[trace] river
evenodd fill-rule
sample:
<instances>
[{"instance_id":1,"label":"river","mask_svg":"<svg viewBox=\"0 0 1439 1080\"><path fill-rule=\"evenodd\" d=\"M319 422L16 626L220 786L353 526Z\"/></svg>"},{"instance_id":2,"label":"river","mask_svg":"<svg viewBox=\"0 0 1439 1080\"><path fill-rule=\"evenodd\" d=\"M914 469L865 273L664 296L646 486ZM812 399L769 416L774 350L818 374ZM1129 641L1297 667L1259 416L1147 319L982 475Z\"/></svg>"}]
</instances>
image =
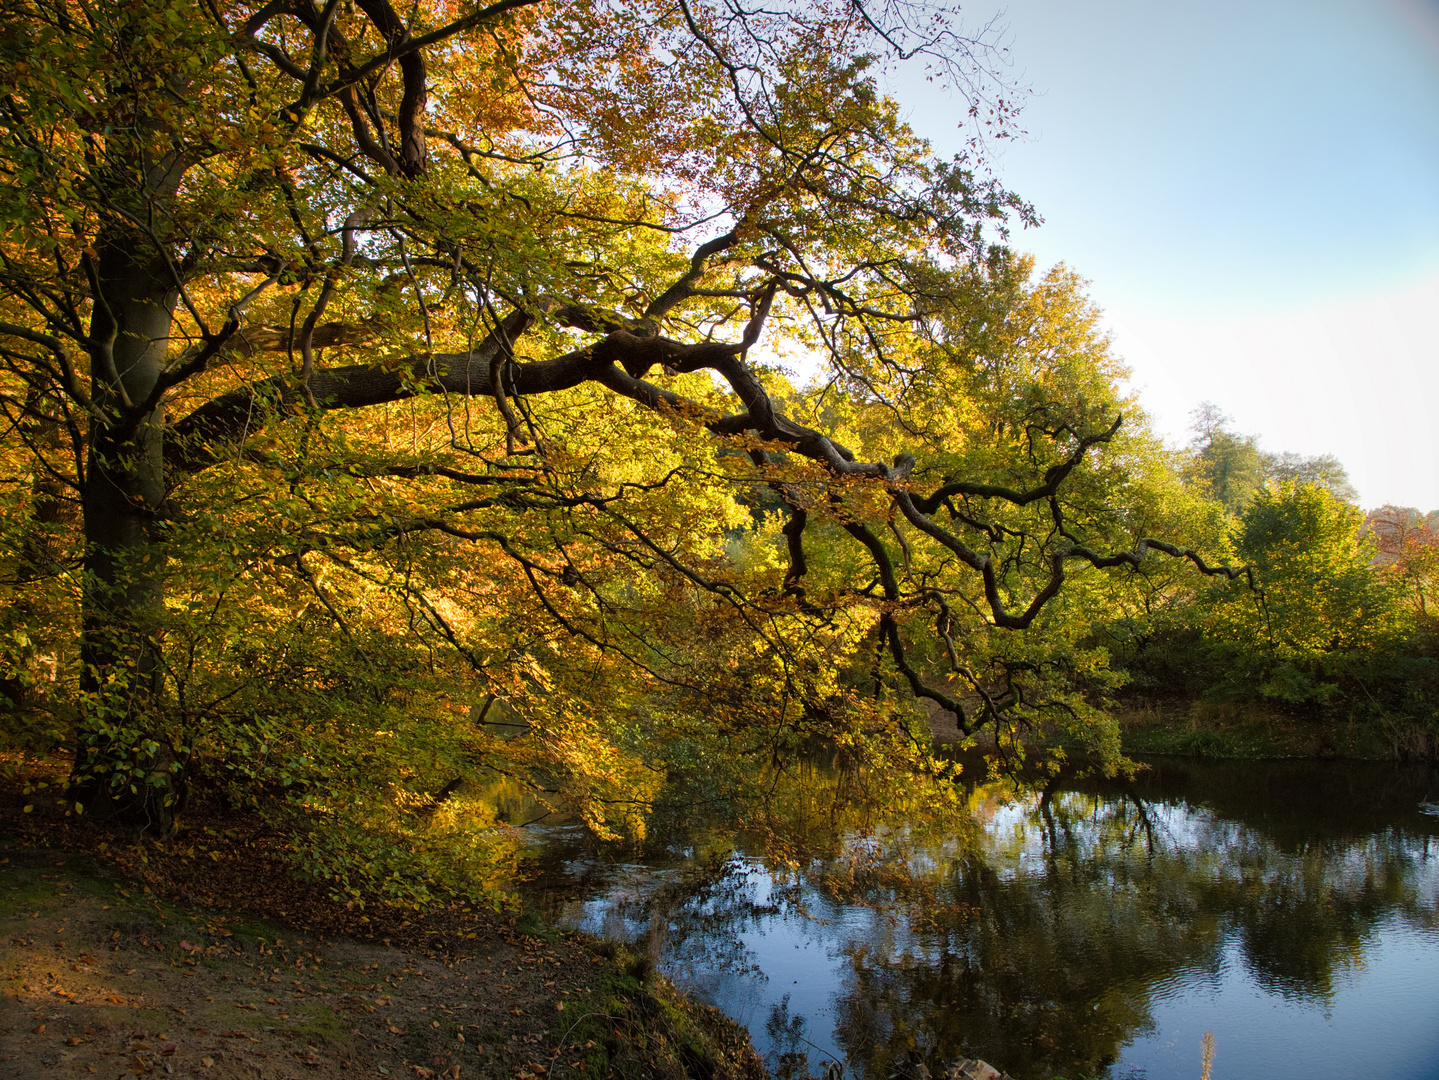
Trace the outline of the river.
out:
<instances>
[{"instance_id":1,"label":"river","mask_svg":"<svg viewBox=\"0 0 1439 1080\"><path fill-rule=\"evenodd\" d=\"M575 826L543 829L528 893L552 919L649 950L673 981L747 1025L773 1072L797 1077L841 1061L848 1076L875 1080L911 1051L930 1061L979 1056L1021 1080L1191 1080L1201 1075L1201 1044L1210 1036L1214 1080L1363 1075L1398 1080L1439 1079L1439 773L1363 763L1154 761L1131 782L1062 782L1043 795L995 785L972 787L968 827L951 835L918 835L901 821L855 833L826 859L775 861L755 837L717 834L680 814L660 826L640 853L607 850Z\"/></svg>"}]
</instances>

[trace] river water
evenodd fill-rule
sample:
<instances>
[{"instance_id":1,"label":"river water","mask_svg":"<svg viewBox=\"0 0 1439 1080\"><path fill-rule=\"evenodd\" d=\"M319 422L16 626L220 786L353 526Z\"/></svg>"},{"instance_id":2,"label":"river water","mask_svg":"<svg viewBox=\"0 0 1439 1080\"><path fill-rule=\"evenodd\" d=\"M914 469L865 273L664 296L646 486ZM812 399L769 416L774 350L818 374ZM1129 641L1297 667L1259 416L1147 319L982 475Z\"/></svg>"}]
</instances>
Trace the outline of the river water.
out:
<instances>
[{"instance_id":1,"label":"river water","mask_svg":"<svg viewBox=\"0 0 1439 1080\"><path fill-rule=\"evenodd\" d=\"M803 1076L838 1060L852 1078L879 1078L910 1051L930 1061L977 1056L1021 1079L1193 1080L1201 1075L1202 1043L1211 1036L1213 1080L1370 1076L1395 1080L1439 1079L1439 774L1346 762L1207 763L1157 759L1131 783L1062 783L1043 796L996 786L972 789L972 827L962 836L916 836L899 821L857 834L840 857L788 865L768 860L754 838L700 836L680 818L661 829L638 856L609 857L578 827L545 830L530 895L553 919L649 950L672 980L746 1024L774 1072Z\"/></svg>"}]
</instances>

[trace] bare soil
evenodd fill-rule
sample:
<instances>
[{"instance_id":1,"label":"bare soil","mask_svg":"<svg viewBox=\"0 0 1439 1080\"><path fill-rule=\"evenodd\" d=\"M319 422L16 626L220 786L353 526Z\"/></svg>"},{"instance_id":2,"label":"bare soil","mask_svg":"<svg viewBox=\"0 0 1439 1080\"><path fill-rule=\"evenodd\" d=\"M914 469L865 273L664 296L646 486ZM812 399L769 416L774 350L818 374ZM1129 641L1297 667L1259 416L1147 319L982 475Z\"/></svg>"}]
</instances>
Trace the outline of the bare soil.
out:
<instances>
[{"instance_id":1,"label":"bare soil","mask_svg":"<svg viewBox=\"0 0 1439 1080\"><path fill-rule=\"evenodd\" d=\"M419 919L394 910L358 914L288 876L276 862L255 855L262 847L241 822L204 833L220 842L135 843L97 826L21 814L12 797L0 805L0 1078L128 1077L149 1074L243 1080L369 1076L525 1080L764 1080L764 1069L743 1029L714 1010L684 998L644 964L607 943L543 929L510 914L459 909Z\"/></svg>"}]
</instances>

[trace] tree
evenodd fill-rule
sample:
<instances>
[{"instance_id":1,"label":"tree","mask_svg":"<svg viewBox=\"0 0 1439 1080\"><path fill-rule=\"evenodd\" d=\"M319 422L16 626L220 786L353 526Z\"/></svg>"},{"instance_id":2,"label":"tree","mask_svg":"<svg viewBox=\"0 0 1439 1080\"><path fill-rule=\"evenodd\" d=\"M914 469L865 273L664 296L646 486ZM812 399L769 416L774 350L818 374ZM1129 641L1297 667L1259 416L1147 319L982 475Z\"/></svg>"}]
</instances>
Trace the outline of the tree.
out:
<instances>
[{"instance_id":1,"label":"tree","mask_svg":"<svg viewBox=\"0 0 1439 1080\"><path fill-rule=\"evenodd\" d=\"M1307 457L1287 451L1277 455L1266 455L1266 474L1271 484L1310 484L1322 488L1343 502L1358 505L1358 493L1348 478L1347 471L1336 456L1328 454Z\"/></svg>"},{"instance_id":2,"label":"tree","mask_svg":"<svg viewBox=\"0 0 1439 1080\"><path fill-rule=\"evenodd\" d=\"M55 501L79 513L80 533L51 576L79 599L76 804L165 828L194 761L194 724L271 753L265 725L289 714L297 762L349 723L336 701L378 710L418 700L487 725L504 718L505 686L544 685L524 730L565 733L524 752L583 800L625 771L564 765L575 748L608 745L584 702L625 672L687 693L768 695L826 717L854 698L814 658L873 646L872 680L953 711L964 731L1036 708L1024 680L1069 662L1007 644L967 667L951 632L964 618L1002 636L1040 623L1075 565L1132 570L1157 550L1216 574L1193 552L1135 531L1108 502L1098 455L1121 436L1121 411L1092 363L1093 322L1032 318L1036 303L1083 304L1063 278L1031 287L1027 269L994 243L1008 215L1032 223L1033 210L983 173L977 153L1012 127L1014 96L990 77L992 39L963 37L942 8L823 0L779 13L697 2L392 6L388 0L128 4L17 0L5 9L0 345L20 536L48 536ZM877 87L884 66L913 55L966 94L976 135L969 158L935 161ZM801 396L759 360L761 347L784 340L823 357L829 383ZM741 505L762 508L744 551L716 542L713 521L741 530ZM962 695L925 676L925 650L944 656ZM1016 378L1015 358L1050 350L1053 362L1035 378Z\"/></svg>"},{"instance_id":3,"label":"tree","mask_svg":"<svg viewBox=\"0 0 1439 1080\"><path fill-rule=\"evenodd\" d=\"M1193 474L1208 490L1211 496L1232 512L1245 506L1263 486L1265 479L1265 456L1254 437L1235 433L1228 428L1232 418L1207 401L1193 412L1190 449L1194 455Z\"/></svg>"},{"instance_id":4,"label":"tree","mask_svg":"<svg viewBox=\"0 0 1439 1080\"><path fill-rule=\"evenodd\" d=\"M1259 494L1244 514L1237 548L1251 561L1266 586L1265 603L1271 636L1286 647L1301 653L1360 648L1372 642L1381 629L1388 598L1373 570L1373 548L1362 533L1363 513L1315 484L1291 484Z\"/></svg>"},{"instance_id":5,"label":"tree","mask_svg":"<svg viewBox=\"0 0 1439 1080\"><path fill-rule=\"evenodd\" d=\"M1376 548L1378 562L1412 605L1421 622L1432 623L1434 596L1439 579L1439 532L1435 528L1436 514L1425 515L1415 509L1388 505L1368 514L1364 525Z\"/></svg>"},{"instance_id":6,"label":"tree","mask_svg":"<svg viewBox=\"0 0 1439 1080\"><path fill-rule=\"evenodd\" d=\"M1363 530L1363 513L1316 484L1286 484L1258 493L1243 513L1236 548L1253 567L1264 591L1257 618L1252 605L1231 602L1218 606L1211 629L1216 638L1239 644L1245 659L1234 675L1252 682L1262 696L1312 708L1341 701L1356 664L1382 664L1399 631L1394 592L1374 570L1374 550Z\"/></svg>"},{"instance_id":7,"label":"tree","mask_svg":"<svg viewBox=\"0 0 1439 1080\"><path fill-rule=\"evenodd\" d=\"M1190 472L1231 512L1243 509L1261 488L1303 483L1322 487L1340 500L1357 505L1358 495L1340 461L1333 455L1306 456L1288 451L1277 454L1262 451L1255 436L1237 434L1228 427L1234 420L1212 403L1206 401L1192 412L1190 452L1195 456Z\"/></svg>"}]
</instances>

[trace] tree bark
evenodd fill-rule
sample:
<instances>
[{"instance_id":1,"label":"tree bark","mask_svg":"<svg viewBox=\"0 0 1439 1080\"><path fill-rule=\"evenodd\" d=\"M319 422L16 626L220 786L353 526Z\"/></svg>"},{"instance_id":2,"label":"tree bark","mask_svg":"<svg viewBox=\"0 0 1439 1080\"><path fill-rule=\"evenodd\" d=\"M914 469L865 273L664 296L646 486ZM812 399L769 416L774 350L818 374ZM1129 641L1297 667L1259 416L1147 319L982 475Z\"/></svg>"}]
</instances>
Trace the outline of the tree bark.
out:
<instances>
[{"instance_id":1,"label":"tree bark","mask_svg":"<svg viewBox=\"0 0 1439 1080\"><path fill-rule=\"evenodd\" d=\"M92 401L104 417L94 423L82 496L85 545L81 693L82 725L73 769L81 803L88 812L117 816L138 827L168 831L183 790L161 714L162 659L156 634L164 600L164 555L157 528L165 499L162 407L144 408L164 368L177 294L165 262L145 256L139 237L111 236L101 249L96 274L97 294L91 326Z\"/></svg>"}]
</instances>

